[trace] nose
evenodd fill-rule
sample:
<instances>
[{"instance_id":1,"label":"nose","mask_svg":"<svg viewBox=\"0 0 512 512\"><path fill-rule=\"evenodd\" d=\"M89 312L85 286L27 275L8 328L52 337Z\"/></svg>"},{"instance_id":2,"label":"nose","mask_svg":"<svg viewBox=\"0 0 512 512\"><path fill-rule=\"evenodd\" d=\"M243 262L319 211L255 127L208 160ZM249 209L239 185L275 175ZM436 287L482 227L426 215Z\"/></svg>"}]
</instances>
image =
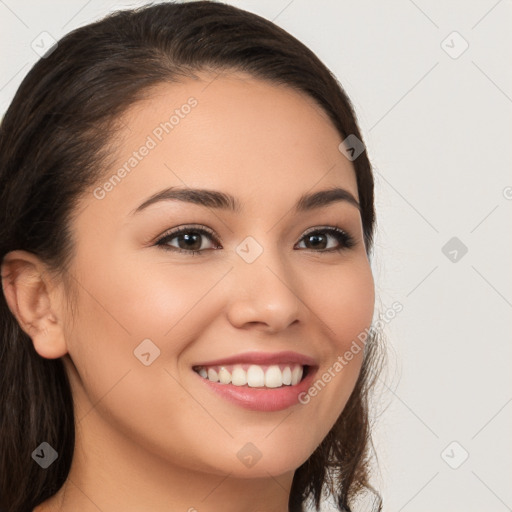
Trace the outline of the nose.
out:
<instances>
[{"instance_id":1,"label":"nose","mask_svg":"<svg viewBox=\"0 0 512 512\"><path fill-rule=\"evenodd\" d=\"M249 264L243 257L236 256L233 269L228 276L230 297L228 309L228 318L233 326L239 328L247 328L249 325L268 332L276 332L281 331L299 321L304 305L299 294L299 289L298 277L293 275L293 270L276 250L265 249L257 259Z\"/></svg>"}]
</instances>

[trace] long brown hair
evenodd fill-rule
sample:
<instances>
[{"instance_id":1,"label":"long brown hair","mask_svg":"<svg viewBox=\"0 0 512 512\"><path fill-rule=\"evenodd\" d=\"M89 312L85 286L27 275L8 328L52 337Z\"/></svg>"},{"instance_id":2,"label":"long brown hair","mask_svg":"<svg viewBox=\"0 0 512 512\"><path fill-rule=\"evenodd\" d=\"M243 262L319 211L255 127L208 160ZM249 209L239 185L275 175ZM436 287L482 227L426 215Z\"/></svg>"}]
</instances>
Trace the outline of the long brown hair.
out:
<instances>
[{"instance_id":1,"label":"long brown hair","mask_svg":"<svg viewBox=\"0 0 512 512\"><path fill-rule=\"evenodd\" d=\"M37 254L57 276L67 274L75 245L68 224L81 195L101 178L108 153L106 134L114 135L118 117L155 85L194 76L198 71L241 71L276 84L283 84L308 94L325 111L343 138L353 135L362 140L353 107L339 82L313 52L286 31L258 15L219 2L199 1L180 4L167 3L114 13L101 20L73 31L58 41L57 48L39 60L24 79L6 113L0 128L0 260L10 251L18 249ZM28 512L57 492L67 478L73 456L75 433L73 404L69 382L61 359L43 359L36 352L28 335L21 329L1 293L0 302L0 506L7 512ZM308 498L318 507L324 490L330 490L340 510L349 511L360 492L369 490L378 497L378 510L382 510L380 496L369 484L370 437L369 394L378 372L379 338L373 330L367 340L361 372L346 407L325 439L304 464L295 471L289 502L289 511L299 512ZM373 175L366 150L354 161L367 254L371 254L375 220ZM55 463L43 470L31 459L31 453L44 440L60 454Z\"/></svg>"}]
</instances>

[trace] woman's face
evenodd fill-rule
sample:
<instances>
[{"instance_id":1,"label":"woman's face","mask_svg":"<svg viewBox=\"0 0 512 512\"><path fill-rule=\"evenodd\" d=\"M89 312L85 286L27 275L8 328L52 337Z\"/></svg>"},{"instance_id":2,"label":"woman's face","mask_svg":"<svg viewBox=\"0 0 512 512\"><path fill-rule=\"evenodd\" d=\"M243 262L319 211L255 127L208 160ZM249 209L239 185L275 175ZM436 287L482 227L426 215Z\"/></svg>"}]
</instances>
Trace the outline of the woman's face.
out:
<instances>
[{"instance_id":1,"label":"woman's face","mask_svg":"<svg viewBox=\"0 0 512 512\"><path fill-rule=\"evenodd\" d=\"M267 477L293 471L311 455L342 412L360 372L363 350L353 350L350 362L344 355L370 325L374 306L374 283L364 244L360 212L349 196L359 199L353 164L337 149L342 139L323 111L309 98L286 87L269 84L238 73L157 86L148 99L135 105L124 117L121 137L112 146L115 159L102 181L84 197L71 227L76 237L76 255L71 269L78 290L77 317L67 319L65 334L70 360L65 359L75 398L79 433L93 437L99 450L130 443L138 452L187 469L249 477ZM233 212L230 200L191 201L191 188L232 197L239 209ZM335 187L347 193L324 204L300 199ZM145 203L161 191L188 191L188 196ZM205 376L233 379L237 385L210 381ZM305 364L309 367L302 382L293 386ZM336 226L348 234L354 245L333 230ZM183 234L168 233L186 227Z\"/></svg>"}]
</instances>

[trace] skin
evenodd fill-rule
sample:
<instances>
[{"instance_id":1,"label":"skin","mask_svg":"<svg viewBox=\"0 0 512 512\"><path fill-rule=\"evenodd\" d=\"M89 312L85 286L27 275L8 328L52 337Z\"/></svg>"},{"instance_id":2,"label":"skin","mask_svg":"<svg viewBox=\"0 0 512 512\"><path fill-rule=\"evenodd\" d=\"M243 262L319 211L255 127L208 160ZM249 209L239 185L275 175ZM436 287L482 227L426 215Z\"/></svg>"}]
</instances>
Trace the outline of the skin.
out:
<instances>
[{"instance_id":1,"label":"skin","mask_svg":"<svg viewBox=\"0 0 512 512\"><path fill-rule=\"evenodd\" d=\"M126 112L115 148L116 160L105 174L107 180L169 115L192 95L199 103L104 199L97 199L90 190L83 195L72 223L77 246L70 273L77 290L77 313L73 318L67 306L69 291L59 279L50 277L42 261L33 254L15 250L5 257L2 270L4 290L9 306L43 358L63 357L70 380L76 408L77 440L70 476L59 492L35 510L40 511L190 511L286 511L294 471L312 454L341 413L353 389L361 367L362 350L309 403L274 412L249 411L212 393L190 368L196 363L250 351L276 352L289 349L316 358L321 376L371 323L374 307L374 283L364 244L360 212L346 200L296 215L291 210L301 195L339 185L359 199L353 164L337 149L342 139L324 112L306 95L238 73L218 76L203 73L200 79L160 85ZM239 214L178 201L162 201L133 216L131 212L151 195L170 186L206 188L233 194L244 206ZM203 235L200 255L171 252L153 244L171 229L188 223L212 229L222 249L214 249L217 242ZM348 232L356 242L352 248L327 253L324 248L339 247L337 239L328 234L328 246L307 245L306 229L336 225ZM147 337L162 351L150 366L144 366L134 355L133 350ZM263 247L263 253L250 265L236 253L236 247L249 235ZM236 454L250 441L262 455L252 468L241 463ZM167 244L180 247L177 237Z\"/></svg>"}]
</instances>

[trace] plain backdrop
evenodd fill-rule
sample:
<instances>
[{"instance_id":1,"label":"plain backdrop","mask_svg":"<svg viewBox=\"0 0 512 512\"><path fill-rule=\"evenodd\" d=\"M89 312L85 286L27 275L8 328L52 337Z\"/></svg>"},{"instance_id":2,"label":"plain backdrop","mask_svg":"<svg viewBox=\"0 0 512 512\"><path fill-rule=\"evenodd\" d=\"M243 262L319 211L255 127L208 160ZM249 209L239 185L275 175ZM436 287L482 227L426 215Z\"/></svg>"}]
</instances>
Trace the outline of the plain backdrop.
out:
<instances>
[{"instance_id":1,"label":"plain backdrop","mask_svg":"<svg viewBox=\"0 0 512 512\"><path fill-rule=\"evenodd\" d=\"M389 359L388 368L381 378L379 396L375 399L375 449L378 456L372 483L383 494L385 511L499 512L512 509L512 442L510 437L512 418L512 314L512 33L512 2L508 0L439 1L429 0L355 1L335 0L234 0L227 2L271 19L309 46L337 76L354 104L376 177L377 235L372 265L376 277L378 313L386 311L397 300L404 309L385 325ZM57 38L116 9L142 5L146 2L84 0L52 1L4 0L0 2L0 114L5 111L23 77L40 56L32 49L43 31Z\"/></svg>"}]
</instances>

